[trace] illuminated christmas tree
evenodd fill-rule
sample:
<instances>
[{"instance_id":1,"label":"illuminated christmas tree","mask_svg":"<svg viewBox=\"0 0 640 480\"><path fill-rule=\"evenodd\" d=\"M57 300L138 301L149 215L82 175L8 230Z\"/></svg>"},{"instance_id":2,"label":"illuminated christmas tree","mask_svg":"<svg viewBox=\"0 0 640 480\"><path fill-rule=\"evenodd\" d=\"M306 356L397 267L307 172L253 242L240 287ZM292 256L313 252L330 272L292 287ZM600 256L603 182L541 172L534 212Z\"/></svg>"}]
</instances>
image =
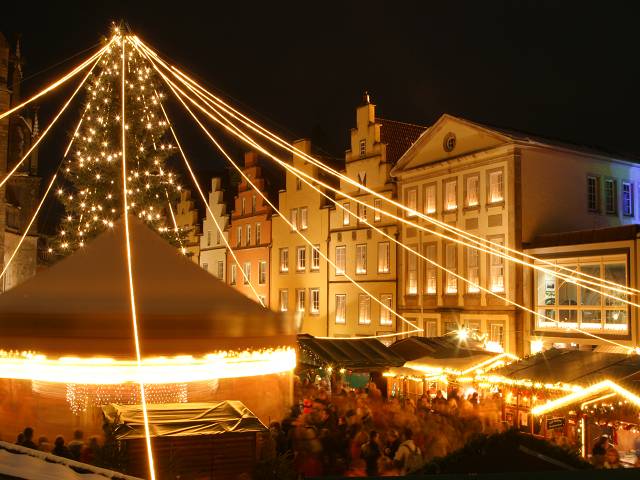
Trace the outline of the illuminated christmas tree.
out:
<instances>
[{"instance_id":1,"label":"illuminated christmas tree","mask_svg":"<svg viewBox=\"0 0 640 480\"><path fill-rule=\"evenodd\" d=\"M65 213L60 226L57 253L65 255L81 247L89 240L112 225L123 214L122 157L122 42L116 42L103 56L87 81L86 96L82 117L63 169L63 180L57 191L57 197L63 204ZM160 81L144 57L130 45L126 45L125 72L125 113L128 204L131 212L141 218L172 243L178 245L186 232L175 231L169 204L175 204L180 190L176 176L167 169L167 161L178 150L172 142L171 133L160 104L165 95L160 91Z\"/></svg>"}]
</instances>

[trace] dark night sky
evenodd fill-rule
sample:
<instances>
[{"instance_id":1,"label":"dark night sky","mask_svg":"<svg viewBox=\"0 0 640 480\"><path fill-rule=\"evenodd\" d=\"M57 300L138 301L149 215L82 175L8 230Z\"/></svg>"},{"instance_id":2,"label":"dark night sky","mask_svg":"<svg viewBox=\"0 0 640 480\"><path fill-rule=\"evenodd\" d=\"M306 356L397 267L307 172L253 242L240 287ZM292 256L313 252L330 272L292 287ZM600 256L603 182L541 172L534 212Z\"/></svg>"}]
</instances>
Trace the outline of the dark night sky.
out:
<instances>
[{"instance_id":1,"label":"dark night sky","mask_svg":"<svg viewBox=\"0 0 640 480\"><path fill-rule=\"evenodd\" d=\"M347 145L347 132L354 122L354 109L365 89L370 91L382 117L429 126L444 112L481 122L632 154L639 154L637 121L640 57L636 14L630 10L634 2L522 1L404 1L302 2L170 2L171 9L158 2L113 2L32 2L15 2L0 15L0 29L11 39L21 32L27 75L34 74L97 43L101 35L108 33L111 20L123 18L147 42L258 117L290 138L314 135L325 150L340 157ZM25 81L25 89L32 91L81 59L76 58ZM191 147L203 169L209 160L216 165L215 154L194 143ZM54 162L53 155L44 155L43 163ZM75 120L68 119L65 128L70 129ZM54 105L64 97L54 96ZM43 105L43 117L50 111Z\"/></svg>"}]
</instances>

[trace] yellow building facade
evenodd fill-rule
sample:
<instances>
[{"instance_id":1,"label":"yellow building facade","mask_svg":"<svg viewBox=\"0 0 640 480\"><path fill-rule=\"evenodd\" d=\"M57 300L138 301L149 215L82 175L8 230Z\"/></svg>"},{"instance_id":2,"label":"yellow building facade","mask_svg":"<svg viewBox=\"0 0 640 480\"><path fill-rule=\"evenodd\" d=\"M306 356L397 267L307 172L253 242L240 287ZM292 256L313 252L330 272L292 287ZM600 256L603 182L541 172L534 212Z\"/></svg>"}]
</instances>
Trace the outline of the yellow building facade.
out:
<instances>
[{"instance_id":1,"label":"yellow building facade","mask_svg":"<svg viewBox=\"0 0 640 480\"><path fill-rule=\"evenodd\" d=\"M176 224L185 234L182 247L184 248L185 252L195 263L199 264L200 244L200 222L198 210L195 207L195 203L192 197L191 191L187 189L181 189L180 194L180 199L177 205L174 213Z\"/></svg>"}]
</instances>

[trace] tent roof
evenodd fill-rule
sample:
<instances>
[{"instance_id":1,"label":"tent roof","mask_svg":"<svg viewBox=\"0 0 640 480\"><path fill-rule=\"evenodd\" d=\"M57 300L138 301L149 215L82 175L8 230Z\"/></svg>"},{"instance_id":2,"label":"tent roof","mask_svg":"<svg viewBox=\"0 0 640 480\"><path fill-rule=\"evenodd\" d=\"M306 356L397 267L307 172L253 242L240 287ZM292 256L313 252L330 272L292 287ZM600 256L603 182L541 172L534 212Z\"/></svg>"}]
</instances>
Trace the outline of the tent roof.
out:
<instances>
[{"instance_id":1,"label":"tent roof","mask_svg":"<svg viewBox=\"0 0 640 480\"><path fill-rule=\"evenodd\" d=\"M385 368L395 366L401 366L405 361L377 339L320 339L307 334L297 336L301 351L301 363L316 366L329 365L352 369L366 369Z\"/></svg>"},{"instance_id":2,"label":"tent roof","mask_svg":"<svg viewBox=\"0 0 640 480\"><path fill-rule=\"evenodd\" d=\"M117 358L132 358L134 354L124 223L121 219L113 228L103 233L80 250L0 296L0 350L34 351L51 356L107 356ZM279 314L266 309L200 268L135 217L129 217L135 298L142 352L145 357L162 355L203 354L221 350L262 348L295 345L293 321Z\"/></svg>"},{"instance_id":3,"label":"tent roof","mask_svg":"<svg viewBox=\"0 0 640 480\"><path fill-rule=\"evenodd\" d=\"M185 403L148 405L147 410L151 437L172 437L206 435L215 435L233 432L237 433L258 432L267 432L267 428L241 401L225 401L216 403ZM127 440L145 437L142 409L140 405L124 405L110 404L102 407L105 418L112 423L116 423L115 435L118 440Z\"/></svg>"},{"instance_id":4,"label":"tent roof","mask_svg":"<svg viewBox=\"0 0 640 480\"><path fill-rule=\"evenodd\" d=\"M575 384L586 386L606 379L610 379L640 391L639 385L640 375L640 356L569 349L549 349L496 370L494 373L513 379L523 379L544 383L560 383Z\"/></svg>"},{"instance_id":5,"label":"tent roof","mask_svg":"<svg viewBox=\"0 0 640 480\"><path fill-rule=\"evenodd\" d=\"M450 335L436 337L411 337L396 341L389 348L396 354L408 361L413 361L419 359L423 359L423 364L427 357L438 361L440 364L444 360L449 359L453 361L456 359L462 359L457 363L464 362L464 359L476 360L479 356L488 359L497 354L486 351L479 343L469 340L461 342L457 337Z\"/></svg>"}]
</instances>

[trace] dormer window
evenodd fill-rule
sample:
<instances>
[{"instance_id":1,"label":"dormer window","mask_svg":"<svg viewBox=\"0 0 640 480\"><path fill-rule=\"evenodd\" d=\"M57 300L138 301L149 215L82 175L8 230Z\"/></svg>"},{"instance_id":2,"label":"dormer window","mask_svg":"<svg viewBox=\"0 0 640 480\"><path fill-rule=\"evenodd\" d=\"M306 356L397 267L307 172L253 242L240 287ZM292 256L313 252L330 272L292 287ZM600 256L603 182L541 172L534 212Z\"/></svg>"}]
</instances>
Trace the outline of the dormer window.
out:
<instances>
[{"instance_id":1,"label":"dormer window","mask_svg":"<svg viewBox=\"0 0 640 480\"><path fill-rule=\"evenodd\" d=\"M364 140L360 140L359 145L359 149L360 157L364 157L366 154L366 140L362 139Z\"/></svg>"}]
</instances>

